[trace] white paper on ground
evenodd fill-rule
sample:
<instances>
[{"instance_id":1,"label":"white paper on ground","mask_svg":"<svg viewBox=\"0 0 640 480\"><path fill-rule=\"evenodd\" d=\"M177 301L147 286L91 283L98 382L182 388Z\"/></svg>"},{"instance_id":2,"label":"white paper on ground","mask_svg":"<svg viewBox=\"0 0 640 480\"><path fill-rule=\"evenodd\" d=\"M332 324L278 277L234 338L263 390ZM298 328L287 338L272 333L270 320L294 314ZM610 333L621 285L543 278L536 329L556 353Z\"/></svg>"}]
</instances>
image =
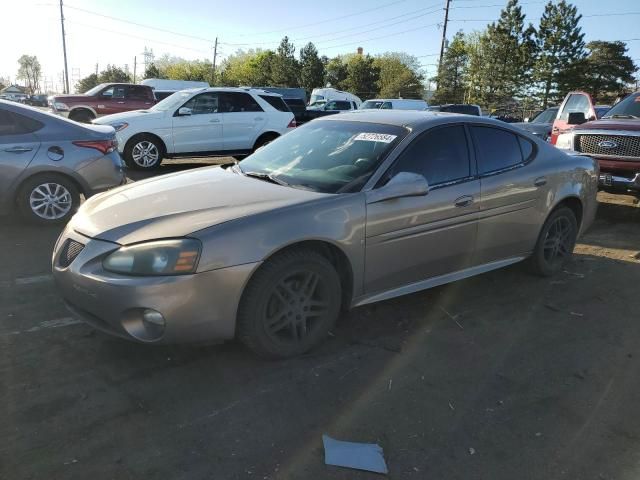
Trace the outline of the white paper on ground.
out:
<instances>
[{"instance_id":1,"label":"white paper on ground","mask_svg":"<svg viewBox=\"0 0 640 480\"><path fill-rule=\"evenodd\" d=\"M379 445L341 441L333 439L326 435L322 436L325 454L325 464L374 472L379 473L387 474L388 470L383 455L383 450Z\"/></svg>"}]
</instances>

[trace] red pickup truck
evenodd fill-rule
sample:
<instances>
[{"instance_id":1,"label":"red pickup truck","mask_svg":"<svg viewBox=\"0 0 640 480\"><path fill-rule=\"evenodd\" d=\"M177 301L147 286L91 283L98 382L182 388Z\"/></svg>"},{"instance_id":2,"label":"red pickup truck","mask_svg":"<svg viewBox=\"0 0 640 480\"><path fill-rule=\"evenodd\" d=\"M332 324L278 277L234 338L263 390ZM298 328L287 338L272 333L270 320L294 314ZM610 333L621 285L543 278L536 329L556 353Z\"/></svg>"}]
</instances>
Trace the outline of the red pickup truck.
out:
<instances>
[{"instance_id":1,"label":"red pickup truck","mask_svg":"<svg viewBox=\"0 0 640 480\"><path fill-rule=\"evenodd\" d=\"M615 193L631 193L640 197L640 92L633 93L607 111L601 119L588 121L595 108L591 98L587 93L571 92L573 96L582 95L574 101L584 106L580 109L559 110L552 132L552 142L559 148L572 150L589 155L598 161L600 168L599 185L601 189ZM568 102L566 98L563 106Z\"/></svg>"},{"instance_id":2,"label":"red pickup truck","mask_svg":"<svg viewBox=\"0 0 640 480\"><path fill-rule=\"evenodd\" d=\"M59 114L79 122L89 123L94 119L101 116L135 110L147 109L154 105L156 101L153 90L150 86L121 83L99 84L83 94L73 95L58 95L53 97L50 103L53 113Z\"/></svg>"}]
</instances>

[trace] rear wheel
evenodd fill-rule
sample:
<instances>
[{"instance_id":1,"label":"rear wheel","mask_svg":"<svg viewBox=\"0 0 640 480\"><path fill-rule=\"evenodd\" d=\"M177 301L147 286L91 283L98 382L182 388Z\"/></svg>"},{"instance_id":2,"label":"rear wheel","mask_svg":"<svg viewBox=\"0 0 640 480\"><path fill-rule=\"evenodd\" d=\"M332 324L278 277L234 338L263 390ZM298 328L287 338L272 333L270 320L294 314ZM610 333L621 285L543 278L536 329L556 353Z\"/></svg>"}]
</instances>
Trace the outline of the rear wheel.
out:
<instances>
[{"instance_id":1,"label":"rear wheel","mask_svg":"<svg viewBox=\"0 0 640 480\"><path fill-rule=\"evenodd\" d=\"M139 135L128 141L124 149L124 159L128 167L133 169L146 170L154 169L159 167L162 161L164 151L161 142L156 138L150 135Z\"/></svg>"},{"instance_id":2,"label":"rear wheel","mask_svg":"<svg viewBox=\"0 0 640 480\"><path fill-rule=\"evenodd\" d=\"M304 353L323 340L338 318L341 302L341 286L339 276L332 264L323 256L312 250L301 249L281 253L266 262L253 276L243 295L237 318L237 337L248 347L260 356L271 358L284 358Z\"/></svg>"},{"instance_id":3,"label":"rear wheel","mask_svg":"<svg viewBox=\"0 0 640 480\"><path fill-rule=\"evenodd\" d=\"M80 197L78 189L69 178L56 174L41 175L28 179L21 187L18 193L17 202L20 213L27 220L42 224L51 224L64 223L70 219L80 205Z\"/></svg>"},{"instance_id":4,"label":"rear wheel","mask_svg":"<svg viewBox=\"0 0 640 480\"><path fill-rule=\"evenodd\" d=\"M577 236L578 228L577 221L575 215L571 209L567 207L560 207L551 213L543 226L533 254L530 260L530 264L534 273L543 276L550 276L561 270L565 264L572 256Z\"/></svg>"}]
</instances>

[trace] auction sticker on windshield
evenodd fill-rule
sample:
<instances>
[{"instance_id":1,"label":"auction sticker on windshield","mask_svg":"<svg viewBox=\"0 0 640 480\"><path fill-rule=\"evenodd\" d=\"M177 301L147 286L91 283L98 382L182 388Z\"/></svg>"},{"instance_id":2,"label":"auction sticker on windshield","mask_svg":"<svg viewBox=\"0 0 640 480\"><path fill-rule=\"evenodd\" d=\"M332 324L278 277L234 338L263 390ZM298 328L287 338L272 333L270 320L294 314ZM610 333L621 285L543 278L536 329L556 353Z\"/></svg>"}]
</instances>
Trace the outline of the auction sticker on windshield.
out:
<instances>
[{"instance_id":1,"label":"auction sticker on windshield","mask_svg":"<svg viewBox=\"0 0 640 480\"><path fill-rule=\"evenodd\" d=\"M354 140L368 141L375 142L390 143L398 137L396 135L376 133L361 133L356 136Z\"/></svg>"}]
</instances>

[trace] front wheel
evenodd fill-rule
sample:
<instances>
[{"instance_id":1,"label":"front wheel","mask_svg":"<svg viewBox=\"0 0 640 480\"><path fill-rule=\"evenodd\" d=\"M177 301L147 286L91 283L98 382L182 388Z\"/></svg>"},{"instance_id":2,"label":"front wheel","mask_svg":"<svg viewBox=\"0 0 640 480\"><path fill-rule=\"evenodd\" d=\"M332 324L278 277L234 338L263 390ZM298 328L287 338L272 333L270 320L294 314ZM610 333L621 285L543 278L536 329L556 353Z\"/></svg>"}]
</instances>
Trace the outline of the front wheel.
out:
<instances>
[{"instance_id":1,"label":"front wheel","mask_svg":"<svg viewBox=\"0 0 640 480\"><path fill-rule=\"evenodd\" d=\"M301 249L281 253L266 262L254 275L243 294L237 318L237 336L246 346L259 355L268 358L285 358L304 353L323 340L334 325L338 317L341 304L341 286L338 274L332 264L323 256L312 250Z\"/></svg>"},{"instance_id":2,"label":"front wheel","mask_svg":"<svg viewBox=\"0 0 640 480\"><path fill-rule=\"evenodd\" d=\"M159 140L153 136L147 135L140 135L128 141L124 149L124 159L126 164L130 168L141 170L151 170L159 167L162 161L163 155L163 149Z\"/></svg>"},{"instance_id":3,"label":"front wheel","mask_svg":"<svg viewBox=\"0 0 640 480\"><path fill-rule=\"evenodd\" d=\"M543 226L532 256L530 260L531 269L537 274L543 276L551 276L560 271L566 263L572 256L576 241L578 229L577 221L575 215L571 209L567 207L560 207L551 213Z\"/></svg>"}]
</instances>

